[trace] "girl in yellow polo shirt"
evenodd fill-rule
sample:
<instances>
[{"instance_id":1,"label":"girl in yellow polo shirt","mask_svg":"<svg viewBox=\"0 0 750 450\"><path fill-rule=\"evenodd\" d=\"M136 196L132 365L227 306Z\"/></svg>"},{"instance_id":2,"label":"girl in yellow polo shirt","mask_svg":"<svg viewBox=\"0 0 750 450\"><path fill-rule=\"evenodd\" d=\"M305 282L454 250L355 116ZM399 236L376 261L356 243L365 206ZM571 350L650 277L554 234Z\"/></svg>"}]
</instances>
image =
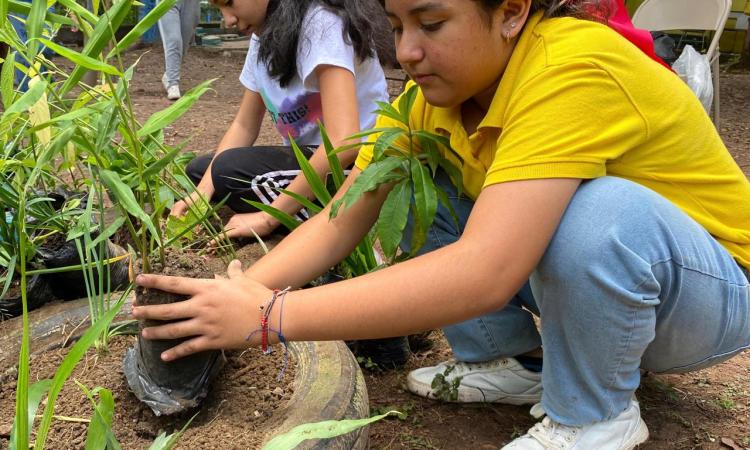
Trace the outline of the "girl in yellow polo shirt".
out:
<instances>
[{"instance_id":1,"label":"girl in yellow polo shirt","mask_svg":"<svg viewBox=\"0 0 750 450\"><path fill-rule=\"evenodd\" d=\"M461 376L457 401L487 401L516 404L535 403L531 413L543 420L505 449L632 449L649 437L634 393L640 382L640 367L658 373L696 370L725 360L750 346L750 289L745 268L750 264L750 184L732 159L700 104L685 84L604 24L607 2L583 0L387 0L383 3L394 29L398 59L420 90L410 118L412 128L444 134L463 159L463 199L444 173L435 181L451 195L462 226L455 231L447 212L441 210L423 255L356 279L287 294L284 308L270 311L271 328L281 329L288 340L357 339L396 336L442 326L457 360L411 372L406 385L417 394L432 397L431 380L452 365L449 380ZM228 280L198 280L140 276L138 284L193 296L190 300L172 305L135 308L137 318L186 320L144 330L145 338L195 336L162 355L167 361L203 349L258 346L257 339L244 340L259 322L258 308L273 296L269 287L301 286L345 257L373 224L389 190L382 186L329 222L327 210L307 222L244 274L236 262L230 265ZM363 148L343 192L370 162L371 151ZM541 316L541 332L535 328L532 313ZM392 126L390 119L381 118L377 126Z\"/></svg>"}]
</instances>

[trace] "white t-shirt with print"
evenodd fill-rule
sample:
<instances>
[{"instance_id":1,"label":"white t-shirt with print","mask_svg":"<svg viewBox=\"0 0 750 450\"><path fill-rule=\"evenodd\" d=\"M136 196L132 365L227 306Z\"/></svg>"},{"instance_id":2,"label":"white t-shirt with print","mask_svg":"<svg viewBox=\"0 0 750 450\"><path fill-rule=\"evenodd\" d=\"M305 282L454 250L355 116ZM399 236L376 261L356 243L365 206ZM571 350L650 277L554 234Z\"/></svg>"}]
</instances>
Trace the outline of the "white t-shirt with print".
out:
<instances>
[{"instance_id":1,"label":"white t-shirt with print","mask_svg":"<svg viewBox=\"0 0 750 450\"><path fill-rule=\"evenodd\" d=\"M361 130L374 126L375 116L372 112L377 108L375 101L388 101L387 85L383 71L376 57L360 61L351 45L346 43L342 34L343 22L339 16L318 5L310 7L303 21L297 52L297 73L288 85L282 89L277 80L270 77L265 64L258 60L259 38L252 36L244 67L240 76L241 83L248 89L260 94L280 135L288 145L290 134L299 145L320 145L321 139L317 121L323 122L319 83L314 71L319 65L330 65L345 68L355 75L356 88Z\"/></svg>"}]
</instances>

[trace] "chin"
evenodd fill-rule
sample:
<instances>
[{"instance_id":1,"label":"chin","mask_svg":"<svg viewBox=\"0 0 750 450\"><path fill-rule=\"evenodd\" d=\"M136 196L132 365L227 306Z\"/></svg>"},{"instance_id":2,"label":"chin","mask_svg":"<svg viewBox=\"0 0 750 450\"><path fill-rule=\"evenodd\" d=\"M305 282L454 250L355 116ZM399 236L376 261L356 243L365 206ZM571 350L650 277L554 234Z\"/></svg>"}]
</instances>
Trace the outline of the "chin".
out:
<instances>
[{"instance_id":1,"label":"chin","mask_svg":"<svg viewBox=\"0 0 750 450\"><path fill-rule=\"evenodd\" d=\"M449 108L457 106L463 103L457 99L453 96L442 93L435 90L427 89L422 88L422 93L428 103L433 106L443 108Z\"/></svg>"}]
</instances>

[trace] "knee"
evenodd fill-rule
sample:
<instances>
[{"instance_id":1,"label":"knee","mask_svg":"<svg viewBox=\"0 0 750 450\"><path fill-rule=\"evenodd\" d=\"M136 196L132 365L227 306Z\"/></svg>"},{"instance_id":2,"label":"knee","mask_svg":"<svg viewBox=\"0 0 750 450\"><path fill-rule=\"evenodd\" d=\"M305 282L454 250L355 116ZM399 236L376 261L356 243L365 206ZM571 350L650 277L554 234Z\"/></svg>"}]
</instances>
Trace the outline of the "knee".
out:
<instances>
[{"instance_id":1,"label":"knee","mask_svg":"<svg viewBox=\"0 0 750 450\"><path fill-rule=\"evenodd\" d=\"M185 168L185 172L192 182L196 185L201 181L213 157L213 153L196 156L188 163Z\"/></svg>"},{"instance_id":2,"label":"knee","mask_svg":"<svg viewBox=\"0 0 750 450\"><path fill-rule=\"evenodd\" d=\"M653 199L654 193L630 181L614 177L603 177L582 183L571 200L552 239L536 270L543 279L575 280L583 276L590 277L592 271L605 270L607 265L630 264L633 256L633 242L644 238L643 217L649 214L645 210Z\"/></svg>"},{"instance_id":3,"label":"knee","mask_svg":"<svg viewBox=\"0 0 750 450\"><path fill-rule=\"evenodd\" d=\"M220 153L214 157L211 167L211 175L217 194L225 195L232 192L249 190L252 174L248 174L246 170L244 171L240 170L242 158L248 157L246 148L237 148L235 149L228 149Z\"/></svg>"}]
</instances>

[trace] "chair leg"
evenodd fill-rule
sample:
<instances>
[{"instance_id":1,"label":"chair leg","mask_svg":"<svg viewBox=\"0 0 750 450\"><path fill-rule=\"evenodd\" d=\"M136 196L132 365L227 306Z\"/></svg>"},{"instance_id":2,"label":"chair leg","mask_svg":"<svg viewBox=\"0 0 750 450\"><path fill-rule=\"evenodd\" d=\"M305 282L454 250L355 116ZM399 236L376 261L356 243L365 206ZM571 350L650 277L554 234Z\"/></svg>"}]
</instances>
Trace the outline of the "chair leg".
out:
<instances>
[{"instance_id":1,"label":"chair leg","mask_svg":"<svg viewBox=\"0 0 750 450\"><path fill-rule=\"evenodd\" d=\"M714 104L713 119L716 129L720 129L720 74L719 57L718 52L715 58L714 57L712 72L713 70L713 84L714 89L713 104Z\"/></svg>"}]
</instances>

